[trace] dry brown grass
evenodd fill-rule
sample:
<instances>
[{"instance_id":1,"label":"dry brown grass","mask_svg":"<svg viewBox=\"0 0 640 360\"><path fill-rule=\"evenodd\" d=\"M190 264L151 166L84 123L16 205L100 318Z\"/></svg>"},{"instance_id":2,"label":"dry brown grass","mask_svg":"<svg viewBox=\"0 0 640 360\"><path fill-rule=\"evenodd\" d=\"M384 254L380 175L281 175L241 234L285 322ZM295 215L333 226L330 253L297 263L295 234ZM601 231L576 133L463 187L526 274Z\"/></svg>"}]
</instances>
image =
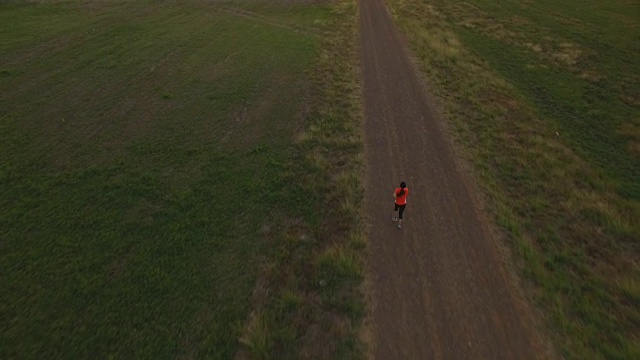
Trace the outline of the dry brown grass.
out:
<instances>
[{"instance_id":1,"label":"dry brown grass","mask_svg":"<svg viewBox=\"0 0 640 360\"><path fill-rule=\"evenodd\" d=\"M640 156L640 118L637 118L630 122L623 123L619 131L626 138L628 142L628 148L630 152L636 156Z\"/></svg>"}]
</instances>

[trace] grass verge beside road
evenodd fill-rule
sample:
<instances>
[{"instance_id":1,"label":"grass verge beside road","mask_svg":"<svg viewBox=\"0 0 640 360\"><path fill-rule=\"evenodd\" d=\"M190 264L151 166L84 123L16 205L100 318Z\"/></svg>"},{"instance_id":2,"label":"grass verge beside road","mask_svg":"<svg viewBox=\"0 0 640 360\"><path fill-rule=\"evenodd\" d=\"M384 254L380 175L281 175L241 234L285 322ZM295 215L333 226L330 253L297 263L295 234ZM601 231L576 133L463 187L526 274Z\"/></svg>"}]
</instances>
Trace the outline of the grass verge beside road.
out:
<instances>
[{"instance_id":1,"label":"grass verge beside road","mask_svg":"<svg viewBox=\"0 0 640 360\"><path fill-rule=\"evenodd\" d=\"M324 210L319 218L296 216L276 222L277 227L269 229L271 242L278 250L274 261L265 263L259 284L254 295L254 310L242 340L248 347L247 354L255 358L292 359L304 358L341 359L356 359L364 357L365 349L358 336L365 310L361 286L364 276L364 253L366 246L361 204L363 195L361 180L363 142L361 132L361 107L357 61L357 5L351 0L336 2L333 8L333 17L322 37L318 59L310 73L312 83L307 121L296 137L297 157L289 174L289 187L300 189L305 202L318 204Z\"/></svg>"},{"instance_id":2,"label":"grass verge beside road","mask_svg":"<svg viewBox=\"0 0 640 360\"><path fill-rule=\"evenodd\" d=\"M569 358L634 358L640 356L640 343L636 335L640 329L640 224L639 171L640 67L639 56L637 7L627 2L616 1L603 5L596 1L567 3L550 2L428 1L390 0L390 7L397 22L406 34L413 52L434 93L441 99L444 113L453 124L457 140L472 163L495 220L506 232L516 262L527 284L528 293L546 316L561 354Z\"/></svg>"}]
</instances>

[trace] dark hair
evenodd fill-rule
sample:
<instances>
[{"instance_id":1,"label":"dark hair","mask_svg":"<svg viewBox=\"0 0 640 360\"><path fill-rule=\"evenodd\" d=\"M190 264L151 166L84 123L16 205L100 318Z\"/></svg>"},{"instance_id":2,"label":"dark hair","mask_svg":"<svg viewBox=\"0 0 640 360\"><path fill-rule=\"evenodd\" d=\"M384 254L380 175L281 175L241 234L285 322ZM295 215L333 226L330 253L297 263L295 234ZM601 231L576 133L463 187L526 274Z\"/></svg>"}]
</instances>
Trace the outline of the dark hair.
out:
<instances>
[{"instance_id":1,"label":"dark hair","mask_svg":"<svg viewBox=\"0 0 640 360\"><path fill-rule=\"evenodd\" d=\"M400 196L404 195L406 186L406 182L404 181L403 180L400 184L401 189L397 196Z\"/></svg>"}]
</instances>

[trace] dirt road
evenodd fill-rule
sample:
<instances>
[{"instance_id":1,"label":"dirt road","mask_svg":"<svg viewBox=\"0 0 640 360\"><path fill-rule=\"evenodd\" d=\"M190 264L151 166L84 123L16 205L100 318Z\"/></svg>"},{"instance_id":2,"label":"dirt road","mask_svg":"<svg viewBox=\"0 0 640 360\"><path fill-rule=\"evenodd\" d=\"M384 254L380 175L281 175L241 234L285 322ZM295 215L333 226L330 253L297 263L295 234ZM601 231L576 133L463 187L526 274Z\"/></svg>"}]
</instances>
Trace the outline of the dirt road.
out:
<instances>
[{"instance_id":1,"label":"dirt road","mask_svg":"<svg viewBox=\"0 0 640 360\"><path fill-rule=\"evenodd\" d=\"M370 231L374 337L374 357L379 360L410 359L525 359L543 357L531 330L531 316L511 284L497 246L474 203L472 190L456 163L440 123L427 99L426 93L383 0L360 0L366 148L368 168L365 202L372 225ZM404 179L410 189L403 230L397 230L391 219L393 207L392 191Z\"/></svg>"}]
</instances>

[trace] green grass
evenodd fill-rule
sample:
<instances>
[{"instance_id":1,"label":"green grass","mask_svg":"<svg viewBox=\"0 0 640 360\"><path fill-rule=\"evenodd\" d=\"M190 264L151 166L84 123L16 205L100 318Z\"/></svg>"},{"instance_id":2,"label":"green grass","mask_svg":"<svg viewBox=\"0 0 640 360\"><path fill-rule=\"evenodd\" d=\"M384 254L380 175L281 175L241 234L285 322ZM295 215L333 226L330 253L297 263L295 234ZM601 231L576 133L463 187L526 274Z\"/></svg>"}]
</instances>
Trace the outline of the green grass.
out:
<instances>
[{"instance_id":1,"label":"green grass","mask_svg":"<svg viewBox=\"0 0 640 360\"><path fill-rule=\"evenodd\" d=\"M640 185L639 127L640 115L640 58L638 6L630 2L481 1L420 1L392 0L390 4L395 18L404 31L432 89L441 100L447 117L452 123L456 136L484 189L488 204L497 224L507 232L514 259L526 281L529 295L546 316L553 339L560 353L567 358L635 358L640 356L640 344L636 335L640 329L639 295Z\"/></svg>"},{"instance_id":2,"label":"green grass","mask_svg":"<svg viewBox=\"0 0 640 360\"><path fill-rule=\"evenodd\" d=\"M311 322L297 315L312 312L318 322L327 320L321 303L310 303L311 290L297 288L295 281L282 287L263 271L268 268L276 274L313 282L314 275L288 271L313 267L315 256L327 245L320 241L334 230L325 221L333 188L330 180L320 189L317 179L309 177L307 159L325 132L297 139L316 123L342 125L322 120L336 99L323 95L344 75L352 86L358 79L347 55L340 59L348 66L326 78L335 65L317 57L333 45L317 36L338 17L344 29L354 28L349 4L304 6L239 3L211 4L195 1L173 3L107 2L17 3L0 5L0 207L0 358L232 358L244 345L250 357L296 356L302 347L318 347L313 338L306 346L300 338ZM357 350L351 333L336 333L330 325L317 333L332 341L349 343L351 347L336 346L348 358ZM313 230L306 237L313 246L299 248L279 243L296 227ZM335 119L336 123L359 120L355 104ZM295 269L283 262L288 251L299 252ZM358 303L357 281L347 288L350 302ZM353 271L354 254L339 259L340 263ZM275 290L261 297L257 289L265 282ZM334 233L347 239L351 223ZM356 35L348 30L341 38L351 42ZM344 154L344 146L336 148L347 160L358 154ZM328 177L327 169L318 169L314 175ZM359 201L357 191L350 203Z\"/></svg>"},{"instance_id":3,"label":"green grass","mask_svg":"<svg viewBox=\"0 0 640 360\"><path fill-rule=\"evenodd\" d=\"M261 284L253 297L260 299L251 319L244 341L248 346L248 354L259 359L356 359L364 357L364 346L359 337L360 326L365 312L361 285L363 278L363 253L366 247L361 206L363 193L360 181L362 160L361 107L357 61L357 7L354 0L338 1L332 8L331 17L323 34L317 59L309 75L311 79L310 100L306 125L296 136L297 172L291 174L289 190L297 189L303 194L302 201L316 204L323 209L321 216L314 218L293 217L268 229L269 245L277 249L275 258L263 265ZM267 289L271 296L261 296Z\"/></svg>"},{"instance_id":4,"label":"green grass","mask_svg":"<svg viewBox=\"0 0 640 360\"><path fill-rule=\"evenodd\" d=\"M462 26L458 31L464 43L469 44L472 51L488 61L495 70L523 92L545 118L552 119L571 147L576 149L589 163L597 166L614 181L621 196L640 202L640 158L636 152L629 151L629 140L621 130L625 124L638 122L640 99L640 82L637 75L640 71L640 61L633 61L640 52L640 44L636 41L640 34L634 27L640 22L629 14L640 14L640 9L627 2L619 2L615 5L602 6L595 2L562 3L546 1L527 6L517 2L508 2L497 8L492 1L470 2L484 11L489 15L475 14L514 30L513 34L497 36L479 26ZM514 17L528 23L523 27L512 25ZM470 16L462 11L454 16L462 22ZM526 44L537 44L541 50L537 53ZM580 6L581 11L571 11Z\"/></svg>"}]
</instances>

